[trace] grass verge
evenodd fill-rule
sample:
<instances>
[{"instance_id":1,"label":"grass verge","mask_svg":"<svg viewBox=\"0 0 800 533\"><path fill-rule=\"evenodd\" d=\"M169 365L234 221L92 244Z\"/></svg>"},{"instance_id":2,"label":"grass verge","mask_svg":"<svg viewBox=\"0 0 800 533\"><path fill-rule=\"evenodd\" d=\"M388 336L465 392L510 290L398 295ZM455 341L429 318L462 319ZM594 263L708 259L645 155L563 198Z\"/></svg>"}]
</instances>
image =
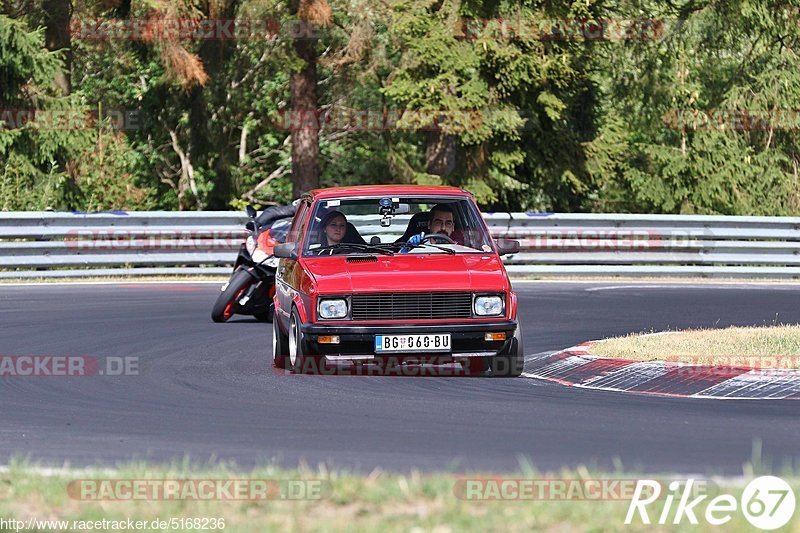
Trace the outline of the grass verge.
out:
<instances>
[{"instance_id":1,"label":"grass verge","mask_svg":"<svg viewBox=\"0 0 800 533\"><path fill-rule=\"evenodd\" d=\"M70 523L62 531L77 531L73 521L138 520L148 523L147 531L154 531L151 521L190 518L225 519L225 532L280 531L543 531L652 531L653 527L634 519L631 525L624 525L630 498L616 500L576 499L498 501L468 500L455 487L466 479L486 479L486 475L412 474L405 475L376 471L368 475L308 469L287 470L265 467L244 473L224 466L202 469L187 466L159 467L135 464L110 471L91 471L61 470L46 472L17 463L0 475L0 518L22 520L65 520ZM70 496L67 488L72 481L87 480L173 479L267 479L287 482L301 480L322 480L326 486L320 499L249 501L81 501ZM630 475L601 475L580 469L549 474L523 469L514 474L490 476L493 480L547 479L561 482L573 480L632 479ZM731 494L740 502L745 483L740 480L705 481L707 501L718 494ZM678 526L672 524L675 508L673 504L668 525L654 526L659 531L694 531L712 529L699 515L700 526L691 525L685 517ZM739 510L725 526L724 531L745 531L753 529ZM663 496L649 507L651 520L657 521L665 503ZM800 479L784 473L783 477L800 496ZM782 531L800 532L800 520L794 519ZM178 527L163 530L195 530L190 527ZM705 504L697 506L701 516L705 511Z\"/></svg>"},{"instance_id":2,"label":"grass verge","mask_svg":"<svg viewBox=\"0 0 800 533\"><path fill-rule=\"evenodd\" d=\"M670 332L663 334L632 334L607 339L590 347L590 354L604 357L651 361L651 360L674 361L702 364L732 365L800 369L800 325L776 325L757 327L732 327L721 329L710 329Z\"/></svg>"}]
</instances>

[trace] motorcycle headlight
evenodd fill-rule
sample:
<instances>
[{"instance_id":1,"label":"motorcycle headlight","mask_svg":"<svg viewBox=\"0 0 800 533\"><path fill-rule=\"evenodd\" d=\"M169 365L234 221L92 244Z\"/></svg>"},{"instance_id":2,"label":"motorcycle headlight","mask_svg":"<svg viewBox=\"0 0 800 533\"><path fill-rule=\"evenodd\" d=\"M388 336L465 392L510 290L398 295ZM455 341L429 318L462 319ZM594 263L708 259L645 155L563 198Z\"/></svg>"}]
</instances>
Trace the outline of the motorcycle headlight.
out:
<instances>
[{"instance_id":1,"label":"motorcycle headlight","mask_svg":"<svg viewBox=\"0 0 800 533\"><path fill-rule=\"evenodd\" d=\"M321 299L318 305L318 313L321 319L332 319L345 318L347 315L347 301L344 299Z\"/></svg>"},{"instance_id":2,"label":"motorcycle headlight","mask_svg":"<svg viewBox=\"0 0 800 533\"><path fill-rule=\"evenodd\" d=\"M477 316L498 316L503 314L504 308L503 297L496 295L490 296L477 296L474 301L474 311Z\"/></svg>"},{"instance_id":3,"label":"motorcycle headlight","mask_svg":"<svg viewBox=\"0 0 800 533\"><path fill-rule=\"evenodd\" d=\"M256 248L256 241L253 236L248 236L245 242L245 246L249 253L252 255Z\"/></svg>"}]
</instances>

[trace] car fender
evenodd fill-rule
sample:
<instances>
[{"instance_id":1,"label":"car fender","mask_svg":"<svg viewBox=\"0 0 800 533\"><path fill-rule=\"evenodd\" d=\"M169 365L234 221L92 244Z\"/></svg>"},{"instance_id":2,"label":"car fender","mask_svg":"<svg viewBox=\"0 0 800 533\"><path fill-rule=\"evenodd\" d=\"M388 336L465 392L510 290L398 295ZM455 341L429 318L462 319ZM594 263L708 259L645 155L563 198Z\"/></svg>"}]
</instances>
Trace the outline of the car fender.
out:
<instances>
[{"instance_id":1,"label":"car fender","mask_svg":"<svg viewBox=\"0 0 800 533\"><path fill-rule=\"evenodd\" d=\"M310 322L309 312L304 301L301 297L299 293L295 292L292 300L293 304L293 308L296 308L300 318L301 322L305 324Z\"/></svg>"},{"instance_id":2,"label":"car fender","mask_svg":"<svg viewBox=\"0 0 800 533\"><path fill-rule=\"evenodd\" d=\"M515 320L517 317L517 295L513 292L509 292L509 313L508 318Z\"/></svg>"}]
</instances>

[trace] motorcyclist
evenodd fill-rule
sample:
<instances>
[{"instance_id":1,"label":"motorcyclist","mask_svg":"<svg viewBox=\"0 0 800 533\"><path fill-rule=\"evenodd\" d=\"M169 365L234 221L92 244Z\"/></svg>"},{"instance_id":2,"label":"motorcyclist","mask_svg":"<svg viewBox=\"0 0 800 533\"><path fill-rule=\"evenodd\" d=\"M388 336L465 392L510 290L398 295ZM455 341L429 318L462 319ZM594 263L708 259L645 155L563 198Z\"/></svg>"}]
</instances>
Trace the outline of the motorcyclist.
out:
<instances>
[{"instance_id":1,"label":"motorcyclist","mask_svg":"<svg viewBox=\"0 0 800 533\"><path fill-rule=\"evenodd\" d=\"M282 219L293 216L297 207L293 204L292 205L280 206L272 206L265 209L256 217L255 221L259 227L269 227L275 220Z\"/></svg>"}]
</instances>

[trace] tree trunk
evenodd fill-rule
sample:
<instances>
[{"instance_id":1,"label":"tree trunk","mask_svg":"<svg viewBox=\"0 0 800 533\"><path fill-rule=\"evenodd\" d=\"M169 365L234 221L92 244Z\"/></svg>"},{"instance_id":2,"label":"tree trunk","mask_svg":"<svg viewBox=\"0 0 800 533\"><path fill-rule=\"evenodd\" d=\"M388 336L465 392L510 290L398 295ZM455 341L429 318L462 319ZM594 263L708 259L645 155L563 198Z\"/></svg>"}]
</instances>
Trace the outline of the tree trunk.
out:
<instances>
[{"instance_id":1,"label":"tree trunk","mask_svg":"<svg viewBox=\"0 0 800 533\"><path fill-rule=\"evenodd\" d=\"M303 118L292 125L292 167L293 197L298 198L302 193L319 187L319 128L316 120L307 121ZM317 63L316 40L309 38L296 38L294 42L295 53L306 63L300 71L291 74L290 84L291 88L292 117L307 117L312 114L316 117L317 105L317 96L316 92L317 78Z\"/></svg>"},{"instance_id":2,"label":"tree trunk","mask_svg":"<svg viewBox=\"0 0 800 533\"><path fill-rule=\"evenodd\" d=\"M445 134L440 131L429 131L426 136L426 173L440 176L447 176L454 170L456 161L456 141L455 136Z\"/></svg>"},{"instance_id":3,"label":"tree trunk","mask_svg":"<svg viewBox=\"0 0 800 533\"><path fill-rule=\"evenodd\" d=\"M45 46L50 51L63 50L64 69L55 76L54 83L65 96L71 94L71 69L73 57L71 46L70 23L72 11L71 0L43 0L42 7L46 17Z\"/></svg>"}]
</instances>

